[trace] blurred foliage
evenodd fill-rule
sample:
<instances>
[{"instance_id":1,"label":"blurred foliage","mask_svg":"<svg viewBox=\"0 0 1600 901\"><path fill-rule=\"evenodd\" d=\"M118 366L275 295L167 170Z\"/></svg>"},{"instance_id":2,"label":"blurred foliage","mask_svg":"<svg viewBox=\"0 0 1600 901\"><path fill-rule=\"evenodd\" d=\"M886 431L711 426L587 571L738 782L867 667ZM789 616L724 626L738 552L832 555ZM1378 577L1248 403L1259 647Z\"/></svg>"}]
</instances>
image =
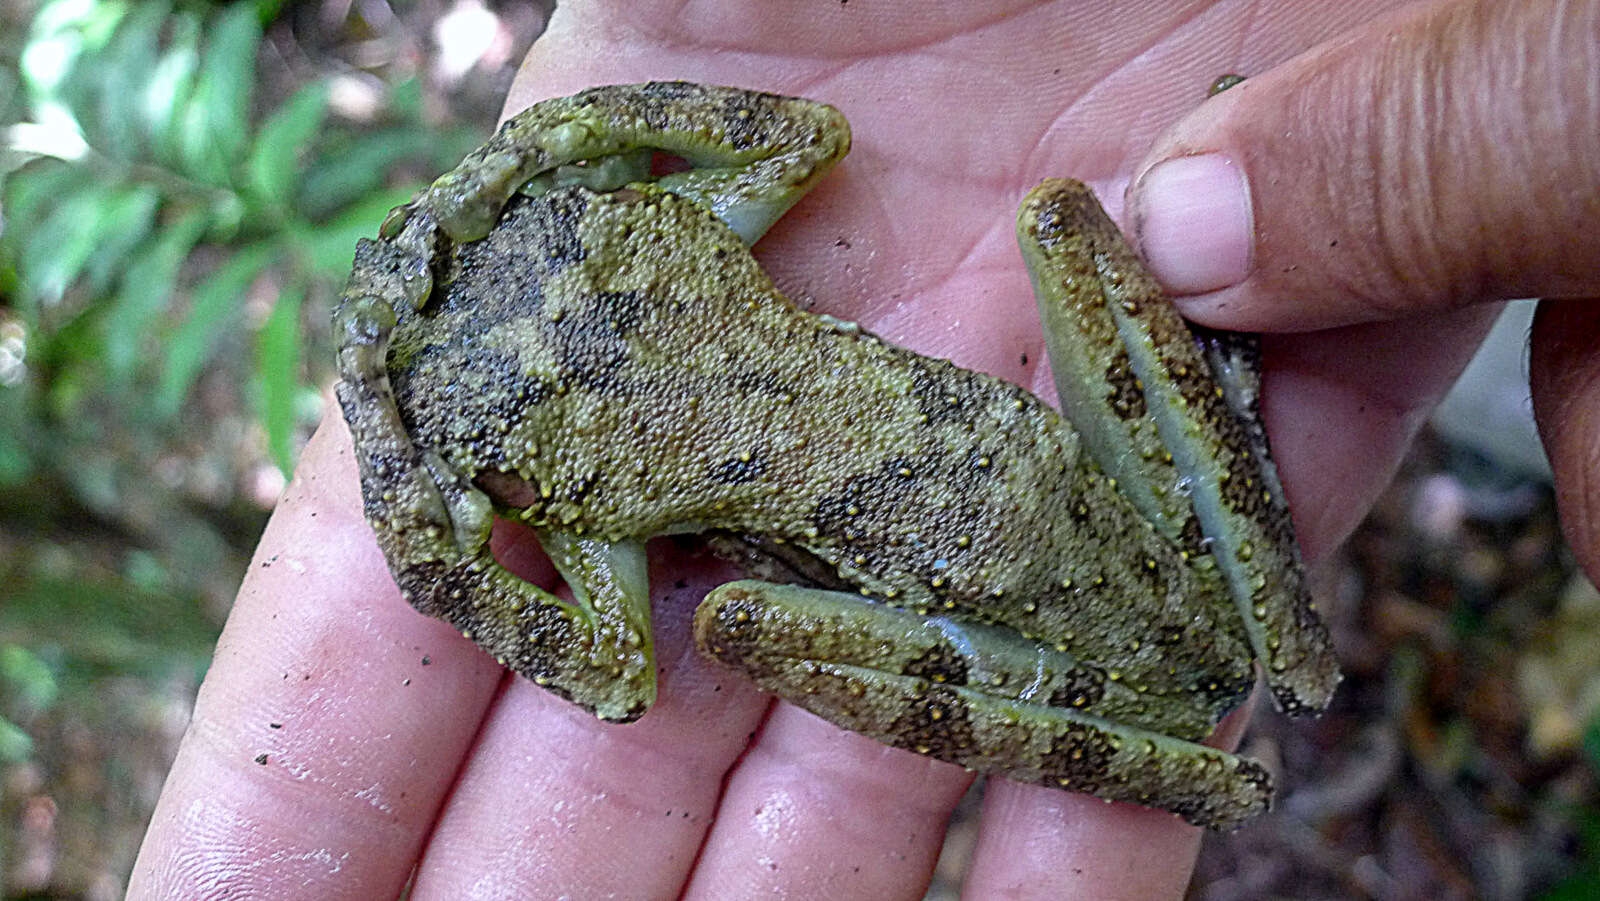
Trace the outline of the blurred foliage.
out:
<instances>
[{"instance_id":1,"label":"blurred foliage","mask_svg":"<svg viewBox=\"0 0 1600 901\"><path fill-rule=\"evenodd\" d=\"M224 611L273 495L318 412L331 358L328 313L359 235L373 233L386 211L481 140L482 131L437 122L438 108L476 89L486 124L520 51L508 48L497 72L466 78L443 105L420 76L428 26L459 3L384 4L98 0L0 0L0 897L16 897L6 879L26 870L29 897L117 897ZM1294 790L1268 824L1208 842L1192 897L1513 897L1540 885L1546 900L1600 897L1600 731L1591 661L1600 608L1582 596L1558 605L1569 574L1544 491L1535 511L1465 518L1441 530L1438 515L1402 509L1405 487L1390 493L1349 548L1338 580L1348 623L1337 639L1349 676L1339 707L1313 727L1260 716L1249 741L1281 764ZM379 102L361 114L338 98L352 81L374 89ZM538 13L497 10L530 40ZM1429 475L1403 472L1401 485L1428 485ZM1412 894L1386 894L1372 885L1412 886Z\"/></svg>"},{"instance_id":2,"label":"blurred foliage","mask_svg":"<svg viewBox=\"0 0 1600 901\"><path fill-rule=\"evenodd\" d=\"M441 135L421 123L416 83L393 92L395 126L359 131L328 121L329 86L324 79L305 84L260 116L252 115L263 23L275 2L237 3L210 9L160 3L53 0L38 12L19 58L20 81L11 104L27 117L8 126L0 157L5 223L0 238L0 289L6 297L7 334L17 336L1 378L0 420L9 426L0 440L0 479L13 484L42 470L62 470L63 451L104 445L106 421L174 439L204 370L224 360L241 380L274 462L288 472L297 434L317 410L316 391L298 335L323 331L322 323L302 320L307 296L329 297L347 272L353 243L418 186L387 184L387 174L401 159L424 157L430 170L446 167L477 139L474 134ZM107 473L89 474L78 459L60 475L89 499L105 495Z\"/></svg>"},{"instance_id":3,"label":"blurred foliage","mask_svg":"<svg viewBox=\"0 0 1600 901\"><path fill-rule=\"evenodd\" d=\"M257 59L276 3L265 0L216 6L118 0L51 0L38 9L15 56L15 77L0 83L0 108L11 122L0 136L0 450L0 513L49 529L68 506L147 545L176 573L203 571L216 556L195 546L249 545L260 514L246 490L263 453L284 473L321 406L316 385L328 374L327 307L347 272L354 242L421 185L415 180L394 184L390 173L409 160L418 174L445 168L481 138L469 129L437 129L424 122L416 79L390 90L386 123L360 126L331 118L328 78L292 86L273 104L258 103Z\"/></svg>"},{"instance_id":4,"label":"blurred foliage","mask_svg":"<svg viewBox=\"0 0 1600 901\"><path fill-rule=\"evenodd\" d=\"M328 29L328 11L313 4L280 9L278 0L226 3L119 0L8 0L0 4L0 765L53 780L66 764L51 749L76 729L74 717L157 734L166 711L126 683L130 676L192 692L270 504L322 409L319 389L331 372L329 308L346 276L357 237L373 234L387 212L482 140L490 109L479 109L479 128L440 122L442 103L427 103L407 23L389 13L385 42L356 14ZM0 889L24 852L7 844L17 790L0 783ZM120 798L139 829L149 799L129 788ZM374 102L341 105L338 91L354 83ZM361 67L338 55L353 46L367 51ZM309 46L294 33L296 15L316 41ZM41 786L35 798L65 797Z\"/></svg>"},{"instance_id":5,"label":"blurred foliage","mask_svg":"<svg viewBox=\"0 0 1600 901\"><path fill-rule=\"evenodd\" d=\"M1580 834L1580 870L1540 895L1540 901L1590 901L1600 897L1600 812L1591 809L1581 812Z\"/></svg>"},{"instance_id":6,"label":"blurred foliage","mask_svg":"<svg viewBox=\"0 0 1600 901\"><path fill-rule=\"evenodd\" d=\"M11 715L17 717L46 709L54 700L59 689L56 675L46 663L21 645L9 644L0 647L0 711L7 710L17 711ZM32 741L25 731L5 717L0 716L0 762L15 762L25 759L33 749Z\"/></svg>"}]
</instances>

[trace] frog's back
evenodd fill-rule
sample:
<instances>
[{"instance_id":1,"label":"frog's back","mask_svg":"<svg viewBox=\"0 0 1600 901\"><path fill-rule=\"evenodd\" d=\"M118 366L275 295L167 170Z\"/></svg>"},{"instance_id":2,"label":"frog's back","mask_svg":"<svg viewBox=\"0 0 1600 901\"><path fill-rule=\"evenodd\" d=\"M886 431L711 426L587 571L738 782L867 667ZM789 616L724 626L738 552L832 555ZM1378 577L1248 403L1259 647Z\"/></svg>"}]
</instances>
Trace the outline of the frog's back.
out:
<instances>
[{"instance_id":1,"label":"frog's back","mask_svg":"<svg viewBox=\"0 0 1600 901\"><path fill-rule=\"evenodd\" d=\"M1076 435L1051 408L1009 382L896 348L850 326L801 312L776 291L737 236L696 205L650 190L598 194L572 187L513 203L490 237L455 249L425 314L399 326L390 359L396 394L414 435L465 473L512 473L527 485L502 500L535 526L616 540L719 528L802 549L864 594L899 605L1016 625L1026 632L1109 659L1130 660L1120 636L1211 628L1230 642L1226 623L1196 623L1189 574L1179 566L1155 566L1172 553L1079 452ZM1171 667L1170 654L1150 642L1150 671Z\"/></svg>"},{"instance_id":2,"label":"frog's back","mask_svg":"<svg viewBox=\"0 0 1600 901\"><path fill-rule=\"evenodd\" d=\"M980 499L1013 482L1018 496L1068 490L1078 461L1076 438L1053 411L1013 384L894 347L847 323L803 313L777 291L736 236L702 210L671 195L629 191L603 194L572 188L512 202L499 226L484 240L459 246L443 265L427 307L398 325L390 350L390 370L403 415L420 445L435 447L463 473L514 472L539 490L524 518L537 525L619 539L712 528L746 531L842 552L882 554L904 543L896 537L943 509L943 529L968 536L1008 531L1032 509L987 509Z\"/></svg>"}]
</instances>

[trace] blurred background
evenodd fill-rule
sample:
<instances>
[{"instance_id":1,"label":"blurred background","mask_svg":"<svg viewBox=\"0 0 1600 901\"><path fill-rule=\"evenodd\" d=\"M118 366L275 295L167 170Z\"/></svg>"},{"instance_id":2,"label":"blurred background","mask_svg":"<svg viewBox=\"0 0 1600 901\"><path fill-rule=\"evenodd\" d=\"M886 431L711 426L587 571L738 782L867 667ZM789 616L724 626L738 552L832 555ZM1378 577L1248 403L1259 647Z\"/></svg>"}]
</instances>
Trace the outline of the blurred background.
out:
<instances>
[{"instance_id":1,"label":"blurred background","mask_svg":"<svg viewBox=\"0 0 1600 901\"><path fill-rule=\"evenodd\" d=\"M399 203L489 135L514 70L554 3L487 4L472 0L201 3L117 0L0 0L0 899L118 899L250 550L321 407L331 368L329 307L349 268L354 243ZM1600 898L1600 654L1600 596L1576 571L1557 531L1548 479L1529 424L1523 356L1529 305L1515 305L1361 531L1318 578L1348 677L1333 712L1311 724L1260 714L1244 749L1280 769L1286 789L1278 810L1235 835L1207 838L1191 898ZM954 898L976 832L976 789L957 814L929 898Z\"/></svg>"}]
</instances>

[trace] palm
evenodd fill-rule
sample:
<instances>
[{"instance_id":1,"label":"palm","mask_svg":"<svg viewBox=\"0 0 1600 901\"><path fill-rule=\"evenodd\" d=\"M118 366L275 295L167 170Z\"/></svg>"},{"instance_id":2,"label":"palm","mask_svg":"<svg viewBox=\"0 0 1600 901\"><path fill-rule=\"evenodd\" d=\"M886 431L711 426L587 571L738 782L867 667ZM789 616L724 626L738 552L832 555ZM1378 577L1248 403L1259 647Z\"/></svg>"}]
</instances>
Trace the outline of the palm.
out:
<instances>
[{"instance_id":1,"label":"palm","mask_svg":"<svg viewBox=\"0 0 1600 901\"><path fill-rule=\"evenodd\" d=\"M679 77L802 94L835 103L850 118L855 138L851 156L757 246L758 255L781 288L807 308L860 321L890 340L1051 393L1033 301L1011 231L1016 204L1028 188L1047 175L1071 175L1093 184L1114 212L1138 158L1161 129L1201 101L1210 82L1223 73L1264 68L1277 58L1205 54L1200 48L1242 44L1245 25L1222 3L1197 20L1168 4L1152 3L1118 14L1114 39L1104 26L1068 28L1077 19L1060 4L1022 10L1007 20L992 8L971 9L968 22L929 22L923 4L900 8L907 23L882 22L883 44L859 35L844 38L816 25L818 45L806 44L806 25L777 35L770 53L748 8L731 9L705 45L663 20L670 39L640 50L624 67L590 64L574 72L559 28L533 53L507 109L596 83ZM901 814L892 807L942 808L966 783L959 770L879 748L780 705L744 766L735 769L719 809L766 803L798 785L840 781L860 785L850 770L873 767L921 798L872 796L845 813L812 796L814 817L854 816L871 823ZM760 721L763 703L706 671L691 657L673 658L683 639L671 633L704 590L728 575L703 560L659 562L653 571L659 592L671 573L689 582L687 590L656 598L665 650L663 707L640 726L684 739L683 754L705 753L704 734ZM1000 793L1022 798L1010 813L1046 830L1121 818L1119 829L1153 835L1153 854L1183 858L1193 838L1154 815L1109 811L1057 793L1008 786ZM719 849L776 851L752 824L724 821L710 834L701 868L720 866ZM841 851L823 835L798 834L776 841L796 857L799 849ZM724 64L727 44L739 45L741 59L760 58L759 73L739 63ZM655 7L632 5L630 22L649 32ZM1274 39L1312 43L1337 27L1318 22L1319 32ZM1186 868L1152 877L1182 884ZM830 48L829 65L816 65L815 46ZM761 756L766 745L787 756L774 762ZM921 39L930 43L923 53L900 49ZM742 739L720 748L725 755L743 751Z\"/></svg>"},{"instance_id":2,"label":"palm","mask_svg":"<svg viewBox=\"0 0 1600 901\"><path fill-rule=\"evenodd\" d=\"M968 782L964 772L846 734L706 668L686 647L685 613L725 572L708 560L663 547L652 563L663 690L658 707L634 726L605 726L520 679L497 688L500 672L462 638L404 608L362 523L344 431L335 423L318 435L259 555L296 554L297 567L259 568L246 585L196 713L206 735L255 734L286 711L329 713L266 735L286 748L271 750L316 785L287 819L241 803L261 842L254 859L295 860L304 848L335 849L348 865L333 879L352 897L392 895L420 859L414 897L466 895L466 888L588 896L753 896L789 885L825 897L919 897L948 814ZM1016 202L1041 177L1066 174L1092 183L1115 214L1132 168L1162 128L1196 105L1216 75L1262 71L1393 3L1365 0L1329 12L1311 4L1203 3L900 4L642 2L566 4L513 86L507 110L596 84L680 77L806 95L839 105L855 130L854 153L760 243L757 252L781 288L807 308L857 320L895 342L1018 381L1047 395L1032 297L1011 234ZM1196 834L1165 815L1000 782L991 791L969 891L988 898L1025 885L1015 896L1176 896L1187 879ZM187 801L210 791L202 764L182 759L144 854L157 867L198 837L160 831ZM533 579L550 578L514 534L496 535L501 558Z\"/></svg>"},{"instance_id":3,"label":"palm","mask_svg":"<svg viewBox=\"0 0 1600 901\"><path fill-rule=\"evenodd\" d=\"M1120 4L982 4L959 11L929 12L923 4L901 4L859 33L846 15L824 23L796 24L812 8L801 4L711 4L696 17L682 17L676 4L644 3L575 17L537 44L507 104L511 112L540 97L569 93L595 83L678 77L800 94L839 105L853 124L854 147L847 161L757 247L779 286L817 310L855 318L894 341L1026 383L1039 357L1029 289L1011 235L1013 213L1023 193L1044 176L1071 176L1092 184L1115 215L1129 174L1158 131L1203 100L1209 82L1226 72L1278 61L1263 51L1259 60L1201 50L1236 46L1251 20L1228 12L1236 3L1214 4L1203 16L1166 2ZM560 43L569 33L591 27L584 19L620 17L658 43L630 48L623 65L593 55L577 60ZM1319 22L1293 38L1301 46L1336 31L1338 23ZM715 33L696 36L681 20L717 21Z\"/></svg>"}]
</instances>

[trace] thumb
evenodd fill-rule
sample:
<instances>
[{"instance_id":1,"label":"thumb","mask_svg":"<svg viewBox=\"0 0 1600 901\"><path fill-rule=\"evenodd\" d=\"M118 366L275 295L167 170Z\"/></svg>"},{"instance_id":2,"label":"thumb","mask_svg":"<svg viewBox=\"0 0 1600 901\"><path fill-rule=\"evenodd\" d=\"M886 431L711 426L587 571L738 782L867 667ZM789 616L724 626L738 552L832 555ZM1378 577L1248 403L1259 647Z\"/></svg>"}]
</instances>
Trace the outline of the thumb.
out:
<instances>
[{"instance_id":1,"label":"thumb","mask_svg":"<svg viewBox=\"0 0 1600 901\"><path fill-rule=\"evenodd\" d=\"M1600 304L1593 302L1541 303L1531 332L1529 369L1534 411L1551 463L1562 524L1575 557L1594 583L1600 584L1600 486L1596 477L1600 455L1600 333Z\"/></svg>"},{"instance_id":2,"label":"thumb","mask_svg":"<svg viewBox=\"0 0 1600 901\"><path fill-rule=\"evenodd\" d=\"M1454 0L1413 5L1382 17L1218 95L1170 130L1139 169L1128 199L1140 245L1157 277L1177 294L1197 295L1184 302L1185 315L1234 327L1261 330L1305 329L1384 319L1493 298L1600 295L1600 141L1600 0Z\"/></svg>"}]
</instances>

